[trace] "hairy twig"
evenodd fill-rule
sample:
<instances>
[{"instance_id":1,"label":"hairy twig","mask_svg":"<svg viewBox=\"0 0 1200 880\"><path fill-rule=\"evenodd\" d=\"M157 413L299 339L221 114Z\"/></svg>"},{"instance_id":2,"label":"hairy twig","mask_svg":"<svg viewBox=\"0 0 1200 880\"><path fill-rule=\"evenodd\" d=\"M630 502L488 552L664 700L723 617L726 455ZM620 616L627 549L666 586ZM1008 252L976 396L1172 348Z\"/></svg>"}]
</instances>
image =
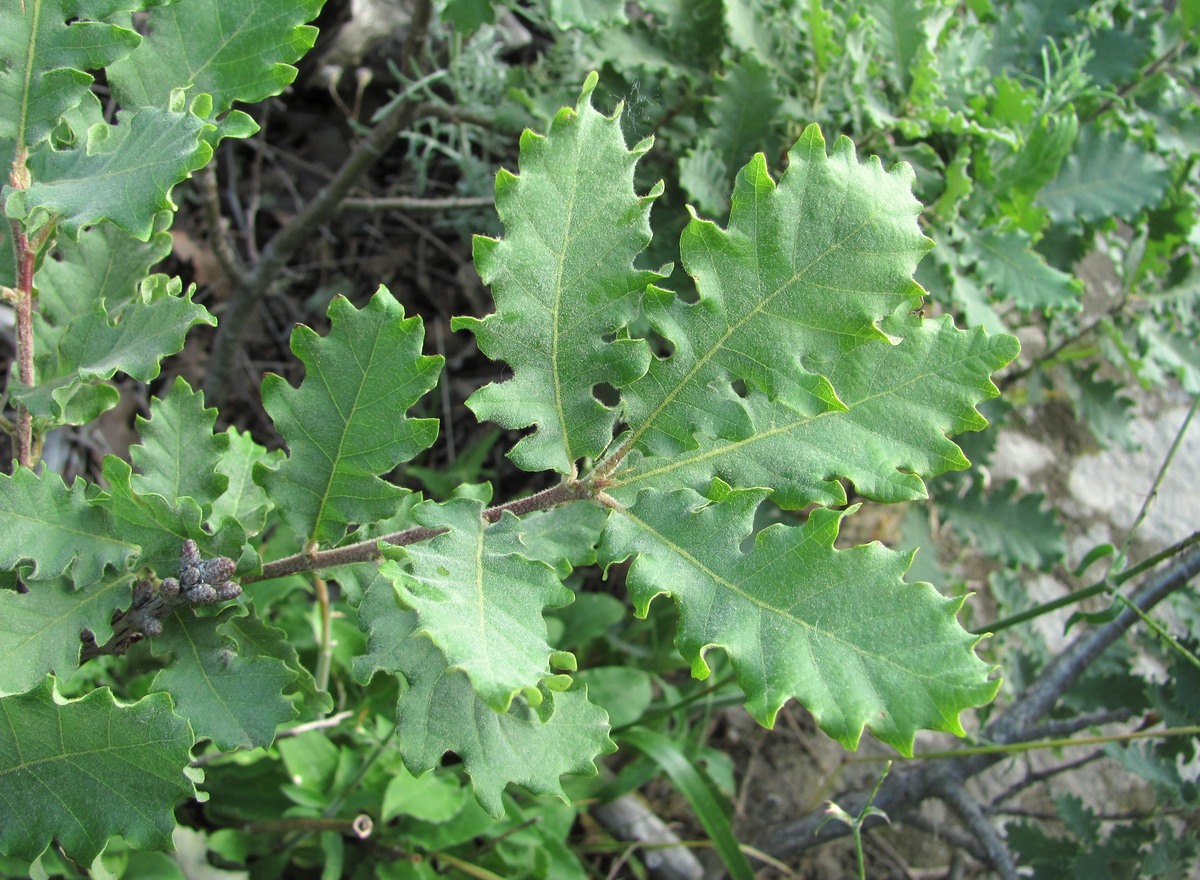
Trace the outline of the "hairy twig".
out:
<instances>
[{"instance_id":1,"label":"hairy twig","mask_svg":"<svg viewBox=\"0 0 1200 880\"><path fill-rule=\"evenodd\" d=\"M984 728L980 736L983 741L1005 745L1027 741L1040 721L1100 654L1126 633L1140 619L1131 609L1125 609L1113 620L1079 636L1047 665L1036 680L1018 696L1002 714ZM875 804L887 812L900 812L935 794L944 773L948 779L967 780L1004 758L1006 753L993 751L901 768L878 794ZM1165 570L1147 578L1128 598L1131 603L1145 612L1185 585L1200 572L1200 546L1191 545ZM777 828L766 837L763 848L774 856L791 858L817 845L848 833L836 824L819 828L824 817L819 813ZM851 812L866 801L866 793L860 793L838 798Z\"/></svg>"},{"instance_id":2,"label":"hairy twig","mask_svg":"<svg viewBox=\"0 0 1200 880\"><path fill-rule=\"evenodd\" d=\"M264 564L261 574L246 576L242 582L246 584L285 576L302 572L327 569L342 565L373 561L383 558L378 546L381 542L399 546L404 546L433 538L447 530L438 528L415 527L398 532L327 550L296 554Z\"/></svg>"},{"instance_id":3,"label":"hairy twig","mask_svg":"<svg viewBox=\"0 0 1200 880\"><path fill-rule=\"evenodd\" d=\"M335 645L332 628L332 611L328 586L325 580L320 574L314 573L313 580L320 619L320 630L318 636L318 658L314 677L317 690L328 691L330 672L332 667L333 649Z\"/></svg>"},{"instance_id":4,"label":"hairy twig","mask_svg":"<svg viewBox=\"0 0 1200 880\"><path fill-rule=\"evenodd\" d=\"M1049 613L1060 608L1079 603L1086 599L1111 591L1114 585L1119 586L1166 561L1183 553L1189 548L1200 543L1200 530L1130 567L1114 574L1110 574L1089 586L1075 590L1063 596L971 630L974 634L993 634Z\"/></svg>"},{"instance_id":5,"label":"hairy twig","mask_svg":"<svg viewBox=\"0 0 1200 880\"><path fill-rule=\"evenodd\" d=\"M244 284L238 285L220 323L213 346L210 368L203 386L206 400L215 404L223 400L231 369L243 334L253 318L261 301L278 281L288 260L306 243L310 241L315 230L337 212L343 200L354 185L385 153L398 136L411 125L416 116L418 104L415 100L397 100L346 159L333 178L304 209L278 231L263 249L258 263L249 271ZM417 48L425 41L432 12L432 0L416 0L413 16L401 61L401 70L413 69Z\"/></svg>"},{"instance_id":6,"label":"hairy twig","mask_svg":"<svg viewBox=\"0 0 1200 880\"><path fill-rule=\"evenodd\" d=\"M448 531L443 528L412 527L398 532L323 551L303 552L265 564L260 574L246 576L241 582L245 584L307 571L321 570L343 565L374 561L382 558L379 543L404 546L431 539ZM597 496L603 485L577 480L565 480L560 484L532 495L486 509L481 516L488 523L497 523L506 511L518 516Z\"/></svg>"}]
</instances>

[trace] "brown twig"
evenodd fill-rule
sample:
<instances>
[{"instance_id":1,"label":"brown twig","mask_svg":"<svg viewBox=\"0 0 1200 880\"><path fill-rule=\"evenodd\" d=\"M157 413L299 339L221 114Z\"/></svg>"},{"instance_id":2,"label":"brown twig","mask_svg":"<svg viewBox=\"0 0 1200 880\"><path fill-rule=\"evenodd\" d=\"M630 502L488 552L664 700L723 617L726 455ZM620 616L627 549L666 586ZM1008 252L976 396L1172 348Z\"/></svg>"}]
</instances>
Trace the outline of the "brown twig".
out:
<instances>
[{"instance_id":1,"label":"brown twig","mask_svg":"<svg viewBox=\"0 0 1200 880\"><path fill-rule=\"evenodd\" d=\"M233 284L239 288L247 286L250 282L250 276L232 245L220 208L220 196L218 190L214 163L209 163L198 174L209 237L214 253L222 269Z\"/></svg>"},{"instance_id":2,"label":"brown twig","mask_svg":"<svg viewBox=\"0 0 1200 880\"><path fill-rule=\"evenodd\" d=\"M398 532L327 550L303 552L264 564L261 574L245 576L240 582L246 584L308 571L322 570L343 565L376 561L381 558L379 543L405 546L434 538L449 531L444 528L413 527ZM601 495L604 483L565 479L562 483L538 493L486 509L481 516L488 523L498 522L506 511L518 516L589 498L596 499Z\"/></svg>"}]
</instances>

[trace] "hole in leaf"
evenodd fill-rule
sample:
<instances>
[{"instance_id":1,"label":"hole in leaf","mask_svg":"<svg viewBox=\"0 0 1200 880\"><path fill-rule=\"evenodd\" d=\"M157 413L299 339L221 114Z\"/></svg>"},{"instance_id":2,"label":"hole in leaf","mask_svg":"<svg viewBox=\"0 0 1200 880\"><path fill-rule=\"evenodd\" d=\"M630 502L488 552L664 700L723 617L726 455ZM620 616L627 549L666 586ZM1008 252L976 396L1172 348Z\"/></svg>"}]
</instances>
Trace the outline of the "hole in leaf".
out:
<instances>
[{"instance_id":1,"label":"hole in leaf","mask_svg":"<svg viewBox=\"0 0 1200 880\"><path fill-rule=\"evenodd\" d=\"M608 408L612 408L619 404L621 399L619 391L613 386L607 383L596 383L592 389L592 394L595 399Z\"/></svg>"},{"instance_id":2,"label":"hole in leaf","mask_svg":"<svg viewBox=\"0 0 1200 880\"><path fill-rule=\"evenodd\" d=\"M617 333L613 331L609 331L602 334L601 337L602 341L606 343L611 343L615 341L617 337Z\"/></svg>"},{"instance_id":3,"label":"hole in leaf","mask_svg":"<svg viewBox=\"0 0 1200 880\"><path fill-rule=\"evenodd\" d=\"M675 346L673 342L655 331L651 330L647 337L651 352L659 360L666 360L673 356L675 352Z\"/></svg>"},{"instance_id":4,"label":"hole in leaf","mask_svg":"<svg viewBox=\"0 0 1200 880\"><path fill-rule=\"evenodd\" d=\"M740 379L734 379L731 384L732 389L737 396L743 399L748 398L749 390L744 380Z\"/></svg>"}]
</instances>

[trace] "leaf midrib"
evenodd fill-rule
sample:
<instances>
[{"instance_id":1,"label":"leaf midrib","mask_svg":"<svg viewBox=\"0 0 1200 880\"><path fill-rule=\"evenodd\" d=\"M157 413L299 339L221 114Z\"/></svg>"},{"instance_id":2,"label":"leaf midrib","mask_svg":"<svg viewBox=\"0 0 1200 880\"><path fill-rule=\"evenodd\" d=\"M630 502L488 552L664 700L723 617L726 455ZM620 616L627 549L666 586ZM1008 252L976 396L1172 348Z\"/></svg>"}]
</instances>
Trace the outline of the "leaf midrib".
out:
<instances>
[{"instance_id":1,"label":"leaf midrib","mask_svg":"<svg viewBox=\"0 0 1200 880\"><path fill-rule=\"evenodd\" d=\"M729 326L725 332L696 362L677 384L665 396L661 403L646 417L641 426L634 430L624 447L633 448L661 414L679 395L694 377L737 331L769 305L783 292L802 279L809 270L832 253L841 249L885 208L880 206L867 215L858 226L826 247L822 252L812 258L772 292L758 301L741 319ZM726 236L731 235L729 231L719 230Z\"/></svg>"},{"instance_id":2,"label":"leaf midrib","mask_svg":"<svg viewBox=\"0 0 1200 880\"><path fill-rule=\"evenodd\" d=\"M846 402L846 410L826 410L811 416L804 416L793 422L757 431L750 437L740 440L727 441L706 451L688 456L675 456L668 463L650 470L639 472L615 484L623 487L722 455L741 449L757 442L800 429L821 419L834 416L848 416L856 409L881 398L898 394L906 388L925 381L932 376L944 374L948 369L965 363L987 353L986 349L981 352L968 352L962 356L940 364L938 369L930 369L881 391L861 397L852 402Z\"/></svg>"},{"instance_id":3,"label":"leaf midrib","mask_svg":"<svg viewBox=\"0 0 1200 880\"><path fill-rule=\"evenodd\" d=\"M647 523L627 508L621 507L619 512L633 522L641 529L662 543L667 549L676 554L718 586L724 588L765 612L775 614L803 629L815 638L824 638L855 654L887 666L907 676L917 676L924 680L936 680L936 673L922 674L920 670L904 667L885 655L870 652L861 645L850 641L829 630L821 629L809 622L792 614L788 610L773 606L753 595L707 566L695 556ZM715 643L722 648L726 643ZM794 552L794 547L787 552Z\"/></svg>"}]
</instances>

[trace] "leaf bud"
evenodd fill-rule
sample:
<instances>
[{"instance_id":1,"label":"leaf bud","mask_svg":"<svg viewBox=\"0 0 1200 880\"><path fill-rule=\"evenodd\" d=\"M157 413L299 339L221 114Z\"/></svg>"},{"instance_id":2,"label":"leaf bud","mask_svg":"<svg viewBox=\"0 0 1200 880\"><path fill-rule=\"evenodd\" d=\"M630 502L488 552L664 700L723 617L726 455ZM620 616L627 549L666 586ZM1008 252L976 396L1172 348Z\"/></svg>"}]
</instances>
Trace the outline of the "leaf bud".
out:
<instances>
[{"instance_id":1,"label":"leaf bud","mask_svg":"<svg viewBox=\"0 0 1200 880\"><path fill-rule=\"evenodd\" d=\"M180 570L191 567L198 566L201 562L201 557L198 546L193 539L186 539L183 544L180 553Z\"/></svg>"},{"instance_id":2,"label":"leaf bud","mask_svg":"<svg viewBox=\"0 0 1200 880\"><path fill-rule=\"evenodd\" d=\"M201 571L200 566L190 566L185 568L181 568L179 580L182 587L186 589L193 587L202 582Z\"/></svg>"},{"instance_id":3,"label":"leaf bud","mask_svg":"<svg viewBox=\"0 0 1200 880\"><path fill-rule=\"evenodd\" d=\"M186 599L193 604L211 604L217 600L217 592L215 588L210 585L205 583L201 583L188 589L186 593Z\"/></svg>"},{"instance_id":4,"label":"leaf bud","mask_svg":"<svg viewBox=\"0 0 1200 880\"><path fill-rule=\"evenodd\" d=\"M233 599L239 596L242 591L240 585L232 581L227 581L217 587L216 591L218 600L223 601Z\"/></svg>"},{"instance_id":5,"label":"leaf bud","mask_svg":"<svg viewBox=\"0 0 1200 880\"><path fill-rule=\"evenodd\" d=\"M159 618L147 614L141 622L141 629L147 636L154 637L160 636L163 631L163 626Z\"/></svg>"},{"instance_id":6,"label":"leaf bud","mask_svg":"<svg viewBox=\"0 0 1200 880\"><path fill-rule=\"evenodd\" d=\"M173 597L179 594L181 586L179 580L173 577L168 577L163 579L160 585L161 592L168 596Z\"/></svg>"},{"instance_id":7,"label":"leaf bud","mask_svg":"<svg viewBox=\"0 0 1200 880\"><path fill-rule=\"evenodd\" d=\"M199 567L202 581L213 585L222 584L229 580L235 569L236 565L233 560L227 557L221 556L203 562Z\"/></svg>"}]
</instances>

